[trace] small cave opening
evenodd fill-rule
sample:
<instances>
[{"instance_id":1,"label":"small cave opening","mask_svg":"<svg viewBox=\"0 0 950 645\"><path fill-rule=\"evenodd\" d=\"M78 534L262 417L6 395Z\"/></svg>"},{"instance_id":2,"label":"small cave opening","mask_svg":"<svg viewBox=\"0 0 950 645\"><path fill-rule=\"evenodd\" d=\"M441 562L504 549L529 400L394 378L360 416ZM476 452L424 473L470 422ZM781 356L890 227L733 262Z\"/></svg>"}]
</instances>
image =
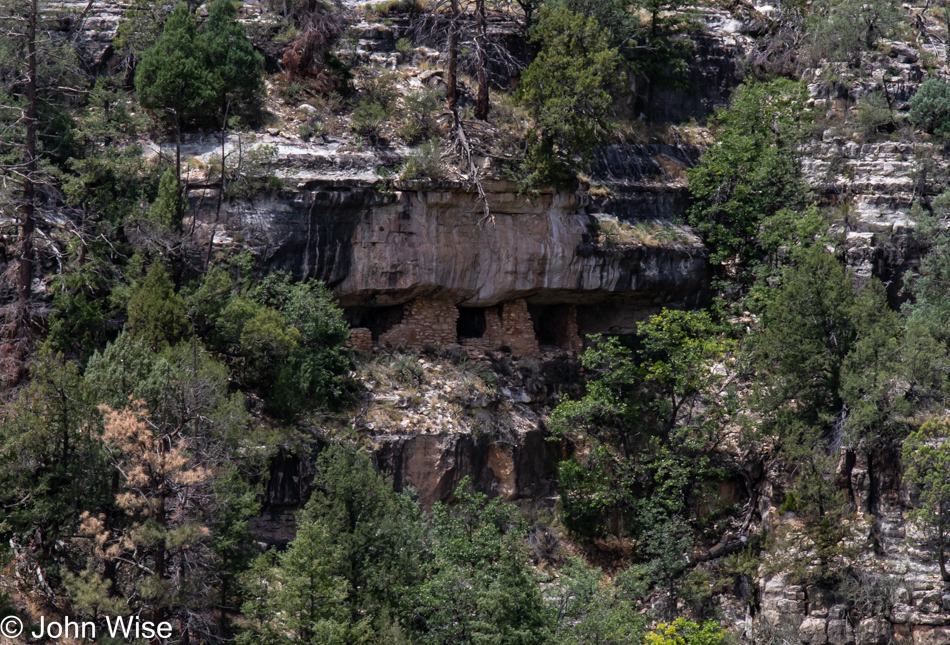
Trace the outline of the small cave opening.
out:
<instances>
[{"instance_id":1,"label":"small cave opening","mask_svg":"<svg viewBox=\"0 0 950 645\"><path fill-rule=\"evenodd\" d=\"M404 312L404 305L398 305L387 307L358 307L348 308L344 311L347 322L354 328L360 327L370 329L372 339L375 343L381 335L403 322Z\"/></svg>"},{"instance_id":2,"label":"small cave opening","mask_svg":"<svg viewBox=\"0 0 950 645\"><path fill-rule=\"evenodd\" d=\"M528 310L539 345L566 348L570 347L572 328L570 317L573 312L571 305L536 305L528 304Z\"/></svg>"},{"instance_id":3,"label":"small cave opening","mask_svg":"<svg viewBox=\"0 0 950 645\"><path fill-rule=\"evenodd\" d=\"M456 323L458 340L473 339L482 338L487 328L485 308L459 307L458 309L459 315Z\"/></svg>"}]
</instances>

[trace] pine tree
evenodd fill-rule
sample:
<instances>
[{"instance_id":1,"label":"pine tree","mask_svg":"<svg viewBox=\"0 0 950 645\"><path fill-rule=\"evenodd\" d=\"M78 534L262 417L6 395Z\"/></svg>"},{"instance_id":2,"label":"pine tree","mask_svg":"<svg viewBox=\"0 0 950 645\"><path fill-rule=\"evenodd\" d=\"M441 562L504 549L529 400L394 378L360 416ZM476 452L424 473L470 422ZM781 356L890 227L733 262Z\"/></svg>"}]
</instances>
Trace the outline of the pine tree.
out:
<instances>
[{"instance_id":1,"label":"pine tree","mask_svg":"<svg viewBox=\"0 0 950 645\"><path fill-rule=\"evenodd\" d=\"M174 168L169 168L162 176L159 186L158 195L149 210L148 219L155 224L164 229L180 231L184 206L181 191L181 185L178 174Z\"/></svg>"},{"instance_id":2,"label":"pine tree","mask_svg":"<svg viewBox=\"0 0 950 645\"><path fill-rule=\"evenodd\" d=\"M533 39L541 43L541 51L522 76L518 99L528 110L535 121L535 126L528 136L530 148L525 157L526 165L534 182L561 184L570 183L577 171L585 170L592 159L595 147L606 141L614 126L610 119L612 94L621 84L620 58L618 50L609 46L609 33L592 18L587 18L562 7L551 9L543 7L539 15L539 22L533 31Z\"/></svg>"},{"instance_id":3,"label":"pine tree","mask_svg":"<svg viewBox=\"0 0 950 645\"><path fill-rule=\"evenodd\" d=\"M199 38L195 23L185 4L178 4L169 16L162 33L155 45L145 51L136 71L135 84L139 100L144 107L154 110L176 129L176 172L180 178L180 138L182 126L189 121L205 114L216 98L212 73L207 64L203 40Z\"/></svg>"},{"instance_id":4,"label":"pine tree","mask_svg":"<svg viewBox=\"0 0 950 645\"><path fill-rule=\"evenodd\" d=\"M254 100L263 90L263 56L255 50L247 37L245 27L237 21L237 8L232 0L214 0L209 8L209 13L201 38L206 55L217 109L221 111L221 117L226 124L230 104L234 102L246 103Z\"/></svg>"},{"instance_id":5,"label":"pine tree","mask_svg":"<svg viewBox=\"0 0 950 645\"><path fill-rule=\"evenodd\" d=\"M138 288L129 301L127 330L132 336L145 342L153 349L159 349L183 337L189 329L184 300L175 293L174 287L164 267L157 263L152 266L143 282Z\"/></svg>"}]
</instances>

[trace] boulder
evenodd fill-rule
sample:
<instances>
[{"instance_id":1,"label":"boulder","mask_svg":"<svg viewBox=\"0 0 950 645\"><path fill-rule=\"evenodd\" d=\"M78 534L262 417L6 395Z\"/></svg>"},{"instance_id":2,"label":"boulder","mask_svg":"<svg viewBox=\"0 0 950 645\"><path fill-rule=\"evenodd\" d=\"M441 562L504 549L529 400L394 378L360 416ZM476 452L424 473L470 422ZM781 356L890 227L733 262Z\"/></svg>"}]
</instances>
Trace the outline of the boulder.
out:
<instances>
[{"instance_id":1,"label":"boulder","mask_svg":"<svg viewBox=\"0 0 950 645\"><path fill-rule=\"evenodd\" d=\"M950 645L950 627L944 626L918 626L913 628L913 645Z\"/></svg>"},{"instance_id":2,"label":"boulder","mask_svg":"<svg viewBox=\"0 0 950 645\"><path fill-rule=\"evenodd\" d=\"M827 623L827 634L828 642L832 645L850 645L855 642L854 633L849 623L846 619L830 619Z\"/></svg>"},{"instance_id":3,"label":"boulder","mask_svg":"<svg viewBox=\"0 0 950 645\"><path fill-rule=\"evenodd\" d=\"M892 632L892 628L890 622L880 617L873 617L862 620L858 625L855 634L855 638L857 645L886 645L891 640Z\"/></svg>"},{"instance_id":4,"label":"boulder","mask_svg":"<svg viewBox=\"0 0 950 645\"><path fill-rule=\"evenodd\" d=\"M813 645L823 645L828 642L827 635L827 621L823 618L808 616L803 621L799 629L799 636L801 641Z\"/></svg>"}]
</instances>

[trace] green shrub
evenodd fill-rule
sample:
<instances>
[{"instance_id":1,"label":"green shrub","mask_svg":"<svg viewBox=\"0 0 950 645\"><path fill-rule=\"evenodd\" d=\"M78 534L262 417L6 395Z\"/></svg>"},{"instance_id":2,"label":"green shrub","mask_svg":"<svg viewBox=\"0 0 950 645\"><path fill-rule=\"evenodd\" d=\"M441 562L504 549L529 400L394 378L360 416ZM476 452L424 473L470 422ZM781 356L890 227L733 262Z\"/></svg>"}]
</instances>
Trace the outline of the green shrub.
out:
<instances>
[{"instance_id":1,"label":"green shrub","mask_svg":"<svg viewBox=\"0 0 950 645\"><path fill-rule=\"evenodd\" d=\"M300 124L298 128L298 135L305 140L322 136L328 131L325 125L320 119L311 119Z\"/></svg>"},{"instance_id":2,"label":"green shrub","mask_svg":"<svg viewBox=\"0 0 950 645\"><path fill-rule=\"evenodd\" d=\"M184 337L189 330L185 301L175 291L174 286L163 265L155 262L150 269L144 280L133 293L128 306L128 320L126 328L131 337L146 343L154 350L158 350Z\"/></svg>"},{"instance_id":3,"label":"green shrub","mask_svg":"<svg viewBox=\"0 0 950 645\"><path fill-rule=\"evenodd\" d=\"M412 50L413 46L411 41L405 38L399 38L396 44L396 48L398 52L402 53L406 53Z\"/></svg>"},{"instance_id":4,"label":"green shrub","mask_svg":"<svg viewBox=\"0 0 950 645\"><path fill-rule=\"evenodd\" d=\"M814 4L808 30L812 36L812 57L817 60L824 59L854 63L858 62L864 52L872 50L881 38L892 36L901 24L904 14L900 4L891 0L821 0Z\"/></svg>"},{"instance_id":5,"label":"green shrub","mask_svg":"<svg viewBox=\"0 0 950 645\"><path fill-rule=\"evenodd\" d=\"M875 91L858 102L854 114L854 124L857 131L862 134L865 139L872 137L883 131L889 131L893 129L895 122L894 115L883 94Z\"/></svg>"},{"instance_id":6,"label":"green shrub","mask_svg":"<svg viewBox=\"0 0 950 645\"><path fill-rule=\"evenodd\" d=\"M382 126L389 119L389 113L381 104L373 102L361 102L354 110L351 117L350 128L358 135L362 137L373 138L377 137Z\"/></svg>"},{"instance_id":7,"label":"green shrub","mask_svg":"<svg viewBox=\"0 0 950 645\"><path fill-rule=\"evenodd\" d=\"M383 70L375 70L371 68L363 68L360 73L360 84L361 102L376 103L388 110L394 107L399 96L397 85L399 74L395 72Z\"/></svg>"},{"instance_id":8,"label":"green shrub","mask_svg":"<svg viewBox=\"0 0 950 645\"><path fill-rule=\"evenodd\" d=\"M403 122L396 134L401 138L411 144L436 136L438 132L437 114L441 107L444 99L444 91L433 88L424 88L410 93L404 100Z\"/></svg>"},{"instance_id":9,"label":"green shrub","mask_svg":"<svg viewBox=\"0 0 950 645\"><path fill-rule=\"evenodd\" d=\"M398 357L393 366L393 369L396 380L401 384L405 386L413 386L420 385L425 382L425 372L419 364L417 355L409 354Z\"/></svg>"},{"instance_id":10,"label":"green shrub","mask_svg":"<svg viewBox=\"0 0 950 645\"><path fill-rule=\"evenodd\" d=\"M294 81L287 84L280 92L280 97L290 104L294 104L300 101L304 96L308 88L306 84L300 82Z\"/></svg>"},{"instance_id":11,"label":"green shrub","mask_svg":"<svg viewBox=\"0 0 950 645\"><path fill-rule=\"evenodd\" d=\"M910 100L908 104L910 109L909 116L912 123L916 126L928 132L943 136L950 136L950 83L936 79L929 79L923 83L918 91Z\"/></svg>"},{"instance_id":12,"label":"green shrub","mask_svg":"<svg viewBox=\"0 0 950 645\"><path fill-rule=\"evenodd\" d=\"M409 154L402 169L401 178L406 181L425 179L436 180L444 178L444 171L441 161L441 152L438 138L433 138Z\"/></svg>"}]
</instances>

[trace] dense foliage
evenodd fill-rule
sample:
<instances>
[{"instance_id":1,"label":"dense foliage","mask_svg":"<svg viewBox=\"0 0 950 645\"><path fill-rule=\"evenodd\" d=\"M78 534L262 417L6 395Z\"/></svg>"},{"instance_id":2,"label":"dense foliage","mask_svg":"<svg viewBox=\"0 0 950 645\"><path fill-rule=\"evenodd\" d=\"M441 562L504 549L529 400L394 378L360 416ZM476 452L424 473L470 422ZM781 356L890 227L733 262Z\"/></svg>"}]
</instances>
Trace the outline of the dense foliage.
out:
<instances>
[{"instance_id":1,"label":"dense foliage","mask_svg":"<svg viewBox=\"0 0 950 645\"><path fill-rule=\"evenodd\" d=\"M947 104L950 99L950 83L937 79L929 79L923 83L918 91L909 101L909 118L918 128L943 136L950 135L950 109Z\"/></svg>"},{"instance_id":2,"label":"dense foliage","mask_svg":"<svg viewBox=\"0 0 950 645\"><path fill-rule=\"evenodd\" d=\"M540 52L522 76L517 100L531 112L536 125L528 135L529 149L525 157L525 167L531 174L528 183L563 184L590 164L595 148L606 141L613 129L610 111L615 95L622 83L618 51L610 46L608 32L594 19L573 12L563 7L552 9L543 7L531 38L540 44Z\"/></svg>"},{"instance_id":3,"label":"dense foliage","mask_svg":"<svg viewBox=\"0 0 950 645\"><path fill-rule=\"evenodd\" d=\"M736 90L729 110L718 111L715 118L716 142L703 157L697 167L688 171L691 192L696 200L687 217L711 247L711 261L718 263L748 263L763 258L761 235L765 232L762 225L785 209L796 210L803 206L806 192L798 158L798 148L806 123L801 86L785 79L767 83L751 81Z\"/></svg>"},{"instance_id":4,"label":"dense foliage","mask_svg":"<svg viewBox=\"0 0 950 645\"><path fill-rule=\"evenodd\" d=\"M392 2L363 7L319 0L268 1L244 10L235 0L127 3L115 41L93 62L84 51L87 13L20 0L0 0L0 369L0 616L48 608L101 625L107 616L130 615L173 623L176 643L403 643L421 645L724 645L720 596L730 594L760 617L758 581L774 576L834 597L852 623L889 612L894 600L865 577L878 489L861 498L850 469L859 458L870 472L901 455L912 544L932 551L945 583L950 542L950 330L950 193L938 164L919 155L913 189L913 259L888 283L845 267L861 251L847 235L867 236L833 158L806 182L801 159L818 139L937 141L950 134L950 90L926 47L915 55L887 42L907 34L907 8L886 0L782 1L740 38L749 48L745 78L706 122L651 123L663 99L697 103L692 61L711 47L694 10L680 0L518 0L514 3ZM375 204L390 204L401 182L459 181L480 197L488 227L496 216L482 181L514 178L528 203L542 191L593 184L585 198L606 212L633 194L662 202L671 182L689 182L685 222L704 239L713 287L691 308L645 302L634 334L589 336L582 357L513 363L510 350L478 363L456 347L447 353L455 367L491 381L518 368L553 398L530 403L556 462L557 501L518 499L518 507L463 477L462 449L443 483L444 501L425 509L412 489L397 490L361 429L369 399L386 400L394 420L428 393L393 396L356 381L363 359L347 346L351 329L329 286L294 266L264 240L221 234L224 220L251 219L297 181L295 163L321 171L327 150L342 164L378 162ZM289 478L307 497L287 544L265 546L259 526L277 454L300 466ZM487 468L506 468L507 446L521 438L494 423L515 405L501 386L475 415L488 429L461 439L489 452ZM647 161L615 185L597 185L597 161L634 145ZM405 355L395 361L401 384L425 381L423 362ZM399 37L385 65L364 47L377 31ZM577 250L599 262L611 252L587 229ZM317 161L286 154L293 130ZM913 28L927 41L929 2ZM926 71L929 76L905 105L905 91ZM777 624L764 642L786 642ZM511 24L525 37L512 48Z\"/></svg>"}]
</instances>

